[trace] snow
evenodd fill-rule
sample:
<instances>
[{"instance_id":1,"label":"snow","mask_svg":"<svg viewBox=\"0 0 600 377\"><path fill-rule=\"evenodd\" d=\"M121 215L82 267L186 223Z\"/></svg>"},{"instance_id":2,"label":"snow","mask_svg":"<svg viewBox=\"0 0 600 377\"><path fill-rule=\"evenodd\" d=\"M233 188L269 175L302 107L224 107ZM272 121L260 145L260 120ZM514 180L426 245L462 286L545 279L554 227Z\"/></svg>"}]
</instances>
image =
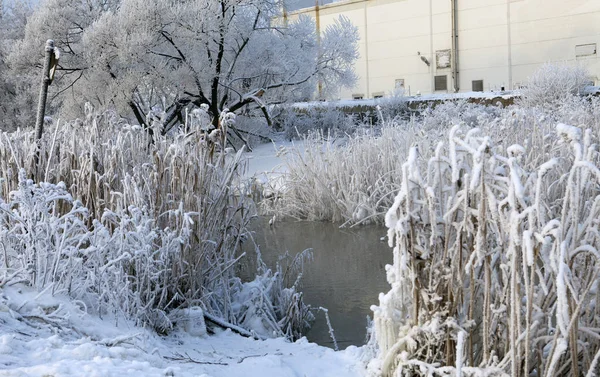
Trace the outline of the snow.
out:
<instances>
[{"instance_id":1,"label":"snow","mask_svg":"<svg viewBox=\"0 0 600 377\"><path fill-rule=\"evenodd\" d=\"M277 141L277 142L261 144L253 148L252 151L247 153L247 157L249 158L248 168L246 174L247 177L253 177L268 178L273 175L279 175L285 173L284 156L289 150L294 148L298 149L302 148L303 142L301 141L292 142L284 141Z\"/></svg>"},{"instance_id":2,"label":"snow","mask_svg":"<svg viewBox=\"0 0 600 377\"><path fill-rule=\"evenodd\" d=\"M457 338L456 351L456 375L458 376L462 376L462 375L463 361L464 363L463 357L465 338L466 332L464 331L459 331Z\"/></svg>"},{"instance_id":3,"label":"snow","mask_svg":"<svg viewBox=\"0 0 600 377\"><path fill-rule=\"evenodd\" d=\"M288 171L286 164L286 154L291 153L304 153L304 141L285 141L281 140L270 143L261 144L253 148L252 152L247 152L248 164L245 175L246 178L253 182L254 188L260 188L265 196L282 189L285 180L285 176Z\"/></svg>"},{"instance_id":4,"label":"snow","mask_svg":"<svg viewBox=\"0 0 600 377\"><path fill-rule=\"evenodd\" d=\"M558 134L567 140L571 142L577 142L581 140L582 132L581 134L581 129L578 128L573 126L568 125L561 123L560 123L556 126L557 132Z\"/></svg>"},{"instance_id":5,"label":"snow","mask_svg":"<svg viewBox=\"0 0 600 377\"><path fill-rule=\"evenodd\" d=\"M63 297L44 294L36 298L37 292L22 286L2 288L0 300L0 374L7 377L38 376L120 376L124 375L141 376L263 377L268 376L289 377L302 376L363 376L363 368L359 361L360 349L349 347L346 351L338 352L309 342L304 338L292 344L281 338L261 341L243 337L228 330L220 331L211 336L194 336L179 329L165 338L145 329L137 328L129 323L121 321L117 327L110 318L101 319L83 312L84 306L75 304Z\"/></svg>"}]
</instances>

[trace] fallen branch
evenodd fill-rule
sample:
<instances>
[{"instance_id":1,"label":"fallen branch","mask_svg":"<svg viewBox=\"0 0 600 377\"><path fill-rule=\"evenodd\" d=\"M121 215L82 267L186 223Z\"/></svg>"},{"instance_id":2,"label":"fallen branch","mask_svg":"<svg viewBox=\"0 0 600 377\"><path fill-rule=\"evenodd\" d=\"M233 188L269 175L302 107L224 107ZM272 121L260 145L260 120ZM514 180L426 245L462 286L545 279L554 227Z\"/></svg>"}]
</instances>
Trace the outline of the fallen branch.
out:
<instances>
[{"instance_id":1,"label":"fallen branch","mask_svg":"<svg viewBox=\"0 0 600 377\"><path fill-rule=\"evenodd\" d=\"M272 138L265 136L252 132L240 129L236 129L241 133L244 133L248 135L257 137L267 142L272 143L274 142Z\"/></svg>"},{"instance_id":2,"label":"fallen branch","mask_svg":"<svg viewBox=\"0 0 600 377\"><path fill-rule=\"evenodd\" d=\"M179 353L175 353L174 356L164 356L164 358L168 360L177 361L188 362L197 364L214 365L222 365L226 366L230 364L226 363L218 362L205 361L197 360L193 359L187 352L183 355Z\"/></svg>"},{"instance_id":3,"label":"fallen branch","mask_svg":"<svg viewBox=\"0 0 600 377\"><path fill-rule=\"evenodd\" d=\"M113 339L103 339L99 341L98 340L98 344L103 345L107 347L113 347L123 343L125 343L130 340L136 338L142 334L143 333L136 333L136 334L120 336Z\"/></svg>"},{"instance_id":4,"label":"fallen branch","mask_svg":"<svg viewBox=\"0 0 600 377\"><path fill-rule=\"evenodd\" d=\"M222 328L229 329L234 332L238 334L246 337L253 338L259 340L265 340L266 338L251 332L236 325L226 322L223 320L205 312L204 313L204 319Z\"/></svg>"},{"instance_id":5,"label":"fallen branch","mask_svg":"<svg viewBox=\"0 0 600 377\"><path fill-rule=\"evenodd\" d=\"M56 327L61 330L64 330L63 326L59 323L44 316L34 315L22 315L22 318L31 325L33 320L40 322Z\"/></svg>"},{"instance_id":6,"label":"fallen branch","mask_svg":"<svg viewBox=\"0 0 600 377\"><path fill-rule=\"evenodd\" d=\"M258 355L250 355L242 357L240 357L237 361L238 364L243 362L245 359L259 357L265 357L271 355L268 353L264 353L266 354ZM284 355L281 353L276 353L272 355Z\"/></svg>"}]
</instances>

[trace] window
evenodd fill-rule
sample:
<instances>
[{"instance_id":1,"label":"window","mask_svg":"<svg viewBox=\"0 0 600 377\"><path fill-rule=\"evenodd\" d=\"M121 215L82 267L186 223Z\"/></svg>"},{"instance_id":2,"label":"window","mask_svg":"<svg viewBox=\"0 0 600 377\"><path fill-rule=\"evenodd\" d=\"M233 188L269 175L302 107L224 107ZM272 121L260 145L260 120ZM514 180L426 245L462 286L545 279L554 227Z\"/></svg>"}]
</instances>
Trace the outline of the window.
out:
<instances>
[{"instance_id":1,"label":"window","mask_svg":"<svg viewBox=\"0 0 600 377\"><path fill-rule=\"evenodd\" d=\"M362 100L364 97L364 95L362 94L353 94L352 96L353 100Z\"/></svg>"},{"instance_id":2,"label":"window","mask_svg":"<svg viewBox=\"0 0 600 377\"><path fill-rule=\"evenodd\" d=\"M398 89L403 89L405 86L405 80L403 79L396 79L395 82L395 88Z\"/></svg>"},{"instance_id":3,"label":"window","mask_svg":"<svg viewBox=\"0 0 600 377\"><path fill-rule=\"evenodd\" d=\"M483 92L484 90L484 85L483 80L473 80L472 83L472 91L475 92Z\"/></svg>"},{"instance_id":4,"label":"window","mask_svg":"<svg viewBox=\"0 0 600 377\"><path fill-rule=\"evenodd\" d=\"M594 42L593 44L590 44L576 45L575 50L576 57L583 57L595 55L597 54L597 46Z\"/></svg>"},{"instance_id":5,"label":"window","mask_svg":"<svg viewBox=\"0 0 600 377\"><path fill-rule=\"evenodd\" d=\"M447 91L447 75L443 75L441 76L435 76L434 81L434 90L437 91Z\"/></svg>"}]
</instances>

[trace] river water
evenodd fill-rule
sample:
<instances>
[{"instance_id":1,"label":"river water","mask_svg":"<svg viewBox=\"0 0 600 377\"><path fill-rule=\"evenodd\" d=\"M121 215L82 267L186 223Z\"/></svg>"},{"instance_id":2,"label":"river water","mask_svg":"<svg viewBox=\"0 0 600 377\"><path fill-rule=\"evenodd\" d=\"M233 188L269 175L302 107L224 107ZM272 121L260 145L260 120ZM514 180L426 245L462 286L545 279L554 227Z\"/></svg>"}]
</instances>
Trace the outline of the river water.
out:
<instances>
[{"instance_id":1,"label":"river water","mask_svg":"<svg viewBox=\"0 0 600 377\"><path fill-rule=\"evenodd\" d=\"M350 345L363 345L366 337L367 316L373 317L369 306L378 303L378 294L390 290L385 278L385 264L392 264L392 253L387 244L386 229L375 225L341 229L336 224L317 222L277 222L272 226L268 225L269 218L257 218L250 228L254 231L255 242L259 245L263 259L269 267L274 267L278 257L287 251L292 256L308 248L313 248L313 260L305 265L301 289L304 293L304 301L314 307L324 307L328 309L331 322L340 350ZM324 346L333 347L333 345L323 313L315 313L316 320L307 336L309 340Z\"/></svg>"}]
</instances>

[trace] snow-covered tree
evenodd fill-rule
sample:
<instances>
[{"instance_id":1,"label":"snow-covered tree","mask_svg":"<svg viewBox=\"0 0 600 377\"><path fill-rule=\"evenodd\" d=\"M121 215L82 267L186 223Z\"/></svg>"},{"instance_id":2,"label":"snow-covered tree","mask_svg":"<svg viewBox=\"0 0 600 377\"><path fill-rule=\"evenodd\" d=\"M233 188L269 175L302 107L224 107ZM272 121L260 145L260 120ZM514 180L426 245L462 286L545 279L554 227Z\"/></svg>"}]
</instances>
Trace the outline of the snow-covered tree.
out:
<instances>
[{"instance_id":1,"label":"snow-covered tree","mask_svg":"<svg viewBox=\"0 0 600 377\"><path fill-rule=\"evenodd\" d=\"M303 17L288 23L279 22L280 3L272 0L223 0L181 1L161 0L150 2L139 0L124 0L119 3L103 1L91 2L60 0L47 0L34 15L18 53L12 54L14 68L18 70L40 61L42 44L45 39L52 38L63 52L60 65L63 75L57 79L58 93L68 88L68 95L62 97L64 109L76 109L86 101L104 107L115 107L123 114L125 110L147 128L156 123L163 133L182 119L187 107L205 107L213 119L213 127L217 127L220 113L225 109L235 112L250 105L261 110L268 120L268 104L311 98L319 82L326 91L353 84L355 78L353 63L357 56L357 30L347 19L341 18L318 39L312 19ZM154 122L149 119L148 113L156 115Z\"/></svg>"},{"instance_id":2,"label":"snow-covered tree","mask_svg":"<svg viewBox=\"0 0 600 377\"><path fill-rule=\"evenodd\" d=\"M64 103L69 104L70 108L76 107L79 115L83 114L83 108L86 98L82 98L81 93L77 90L78 84L83 84L90 67L90 62L86 57L82 42L84 33L92 23L99 19L103 13L117 10L120 0L50 0L38 3L28 20L23 35L13 42L7 58L8 69L11 76L18 77L21 84L29 86L22 91L30 93L36 98L43 63L44 47L46 39L53 39L61 52L61 57L54 81L50 88L48 104L51 111L55 111ZM26 109L35 115L35 101L33 106ZM97 104L97 99L90 101Z\"/></svg>"},{"instance_id":3,"label":"snow-covered tree","mask_svg":"<svg viewBox=\"0 0 600 377\"><path fill-rule=\"evenodd\" d=\"M24 34L27 17L31 14L32 10L31 4L26 0L17 0L4 3L4 8L0 10L0 119L3 119L1 130L9 130L14 129L18 126L32 122L35 112L31 110L35 108L33 93L29 89L28 81L22 81L20 77L9 73L7 63L8 53L11 49L15 41L23 38Z\"/></svg>"}]
</instances>

